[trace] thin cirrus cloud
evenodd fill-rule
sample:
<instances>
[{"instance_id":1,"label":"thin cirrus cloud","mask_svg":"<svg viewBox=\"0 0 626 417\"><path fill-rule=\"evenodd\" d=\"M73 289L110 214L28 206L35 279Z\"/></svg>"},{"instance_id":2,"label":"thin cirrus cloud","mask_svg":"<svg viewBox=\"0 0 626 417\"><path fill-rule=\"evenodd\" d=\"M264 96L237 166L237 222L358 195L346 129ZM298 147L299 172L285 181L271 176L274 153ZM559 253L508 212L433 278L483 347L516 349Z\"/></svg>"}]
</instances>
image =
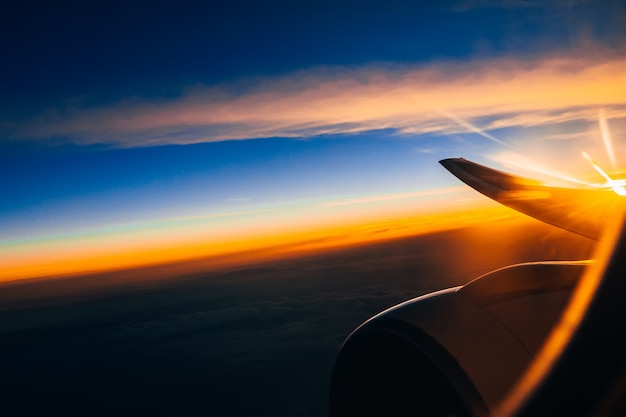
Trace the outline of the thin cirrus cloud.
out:
<instances>
[{"instance_id":1,"label":"thin cirrus cloud","mask_svg":"<svg viewBox=\"0 0 626 417\"><path fill-rule=\"evenodd\" d=\"M494 8L509 9L531 9L550 8L555 9L570 8L578 4L591 2L588 0L555 0L548 2L537 0L462 0L453 4L452 10L458 12L463 12L478 9Z\"/></svg>"},{"instance_id":2,"label":"thin cirrus cloud","mask_svg":"<svg viewBox=\"0 0 626 417\"><path fill-rule=\"evenodd\" d=\"M112 106L87 109L76 108L50 111L22 125L14 126L12 136L32 139L61 137L78 144L108 143L123 147L194 143L269 137L307 137L324 134L351 133L379 129L395 129L400 133L410 134L463 132L467 130L458 120L483 120L481 127L486 130L511 127L561 123L574 120L596 120L599 106L606 108L606 118L625 118L626 112L626 57L614 52L592 54L548 55L532 59L508 58L475 59L470 62L441 62L417 67L384 65L355 68L319 68L279 77L248 81L246 85L239 84L191 88L176 99L158 101L127 100Z\"/></svg>"},{"instance_id":3,"label":"thin cirrus cloud","mask_svg":"<svg viewBox=\"0 0 626 417\"><path fill-rule=\"evenodd\" d=\"M345 200L336 201L324 203L323 206L339 206L346 205L363 204L381 202L392 200L397 200L413 198L434 197L434 196L458 193L458 192L465 191L465 186L456 186L440 189L407 193L402 193L381 195Z\"/></svg>"}]
</instances>

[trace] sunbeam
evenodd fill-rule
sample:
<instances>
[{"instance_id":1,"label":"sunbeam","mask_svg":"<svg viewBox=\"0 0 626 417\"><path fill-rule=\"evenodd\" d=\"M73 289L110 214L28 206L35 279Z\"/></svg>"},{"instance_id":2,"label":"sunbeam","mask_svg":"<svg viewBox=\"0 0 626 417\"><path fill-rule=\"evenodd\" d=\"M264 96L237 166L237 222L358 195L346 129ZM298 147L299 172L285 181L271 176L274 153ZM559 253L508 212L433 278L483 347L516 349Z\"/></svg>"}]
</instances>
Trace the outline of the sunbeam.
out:
<instances>
[{"instance_id":1,"label":"sunbeam","mask_svg":"<svg viewBox=\"0 0 626 417\"><path fill-rule=\"evenodd\" d=\"M604 110L600 108L599 115L599 124L603 141L605 147L610 160L612 164L613 168L617 168L616 160L608 127L608 124L605 115Z\"/></svg>"}]
</instances>

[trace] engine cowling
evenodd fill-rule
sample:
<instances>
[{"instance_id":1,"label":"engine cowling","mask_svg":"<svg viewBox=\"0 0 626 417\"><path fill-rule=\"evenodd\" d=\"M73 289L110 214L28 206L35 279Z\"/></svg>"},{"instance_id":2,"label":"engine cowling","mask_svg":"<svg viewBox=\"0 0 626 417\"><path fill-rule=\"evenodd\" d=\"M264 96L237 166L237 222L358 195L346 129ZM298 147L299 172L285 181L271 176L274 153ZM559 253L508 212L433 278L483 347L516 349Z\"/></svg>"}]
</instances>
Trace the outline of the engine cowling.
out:
<instances>
[{"instance_id":1,"label":"engine cowling","mask_svg":"<svg viewBox=\"0 0 626 417\"><path fill-rule=\"evenodd\" d=\"M560 315L588 261L574 262L544 262L520 264L493 271L465 285L432 293L407 301L380 313L359 326L342 345L333 370L330 393L331 417L405 415L408 410L415 410L414 415L439 416L488 416L506 395L534 357Z\"/></svg>"}]
</instances>

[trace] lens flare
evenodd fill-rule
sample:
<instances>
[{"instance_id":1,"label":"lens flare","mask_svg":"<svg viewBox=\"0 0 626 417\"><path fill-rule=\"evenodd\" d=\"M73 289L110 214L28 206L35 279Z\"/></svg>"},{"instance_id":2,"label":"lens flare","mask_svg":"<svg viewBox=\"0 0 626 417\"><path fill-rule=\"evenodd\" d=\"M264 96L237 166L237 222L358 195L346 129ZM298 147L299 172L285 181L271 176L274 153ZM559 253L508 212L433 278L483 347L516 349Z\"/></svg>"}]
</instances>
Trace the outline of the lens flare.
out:
<instances>
[{"instance_id":1,"label":"lens flare","mask_svg":"<svg viewBox=\"0 0 626 417\"><path fill-rule=\"evenodd\" d=\"M535 161L514 152L509 152L500 154L492 158L504 166L514 169L521 170L525 172L531 172L535 174L539 174L548 182L555 182L548 179L560 180L566 183L572 183L584 186L593 186L593 184L576 178L546 167Z\"/></svg>"},{"instance_id":2,"label":"lens flare","mask_svg":"<svg viewBox=\"0 0 626 417\"><path fill-rule=\"evenodd\" d=\"M626 179L613 179L601 168L599 164L590 157L588 153L583 151L582 154L583 158L587 160L597 173L601 175L604 180L602 183L596 183L590 182L573 177L551 169L546 168L532 159L525 157L518 153L514 152L506 152L491 156L492 159L507 167L525 171L528 171L546 176L554 180L555 179L587 187L610 189L620 196L626 196ZM611 136L609 132L607 119L603 109L599 109L598 121L604 146L613 167L616 170L617 164ZM547 182L553 182L548 179ZM451 118L455 117L450 115Z\"/></svg>"},{"instance_id":3,"label":"lens flare","mask_svg":"<svg viewBox=\"0 0 626 417\"><path fill-rule=\"evenodd\" d=\"M494 142L504 146L508 146L508 144L488 133L476 126L465 120L458 117L446 110L442 109L436 109L437 112L453 121L457 123L461 126L490 140Z\"/></svg>"},{"instance_id":4,"label":"lens flare","mask_svg":"<svg viewBox=\"0 0 626 417\"><path fill-rule=\"evenodd\" d=\"M608 125L603 109L600 109L599 114L599 124L603 141L605 147L613 168L617 168L617 164L612 144L612 141L609 132Z\"/></svg>"},{"instance_id":5,"label":"lens flare","mask_svg":"<svg viewBox=\"0 0 626 417\"><path fill-rule=\"evenodd\" d=\"M600 184L597 186L602 187L611 188L615 193L621 196L626 196L626 180L623 179L615 180L610 177L587 153L583 151L582 155L593 167L606 181L604 184Z\"/></svg>"}]
</instances>

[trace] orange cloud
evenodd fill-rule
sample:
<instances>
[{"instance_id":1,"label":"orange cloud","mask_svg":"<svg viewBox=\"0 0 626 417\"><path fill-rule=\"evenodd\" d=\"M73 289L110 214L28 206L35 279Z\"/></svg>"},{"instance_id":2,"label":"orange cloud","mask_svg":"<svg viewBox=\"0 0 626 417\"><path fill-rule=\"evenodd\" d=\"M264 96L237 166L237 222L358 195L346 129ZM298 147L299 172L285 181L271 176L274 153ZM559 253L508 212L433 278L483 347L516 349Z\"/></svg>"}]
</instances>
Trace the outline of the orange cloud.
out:
<instances>
[{"instance_id":1,"label":"orange cloud","mask_svg":"<svg viewBox=\"0 0 626 417\"><path fill-rule=\"evenodd\" d=\"M606 51L593 54L549 55L531 59L507 58L477 59L470 62L455 61L419 66L374 66L358 68L318 68L277 78L255 80L244 85L228 85L192 88L176 99L156 101L127 100L110 107L90 109L72 109L44 115L16 129L15 135L26 137L67 136L80 143L107 142L127 146L142 146L172 143L191 143L278 136L287 137L303 137L328 133L344 133L386 128L393 128L405 133L450 132L468 131L466 127L446 115L466 120L490 117L483 129L596 119L598 107L605 106L607 118L626 118L626 59L623 53Z\"/></svg>"}]
</instances>

